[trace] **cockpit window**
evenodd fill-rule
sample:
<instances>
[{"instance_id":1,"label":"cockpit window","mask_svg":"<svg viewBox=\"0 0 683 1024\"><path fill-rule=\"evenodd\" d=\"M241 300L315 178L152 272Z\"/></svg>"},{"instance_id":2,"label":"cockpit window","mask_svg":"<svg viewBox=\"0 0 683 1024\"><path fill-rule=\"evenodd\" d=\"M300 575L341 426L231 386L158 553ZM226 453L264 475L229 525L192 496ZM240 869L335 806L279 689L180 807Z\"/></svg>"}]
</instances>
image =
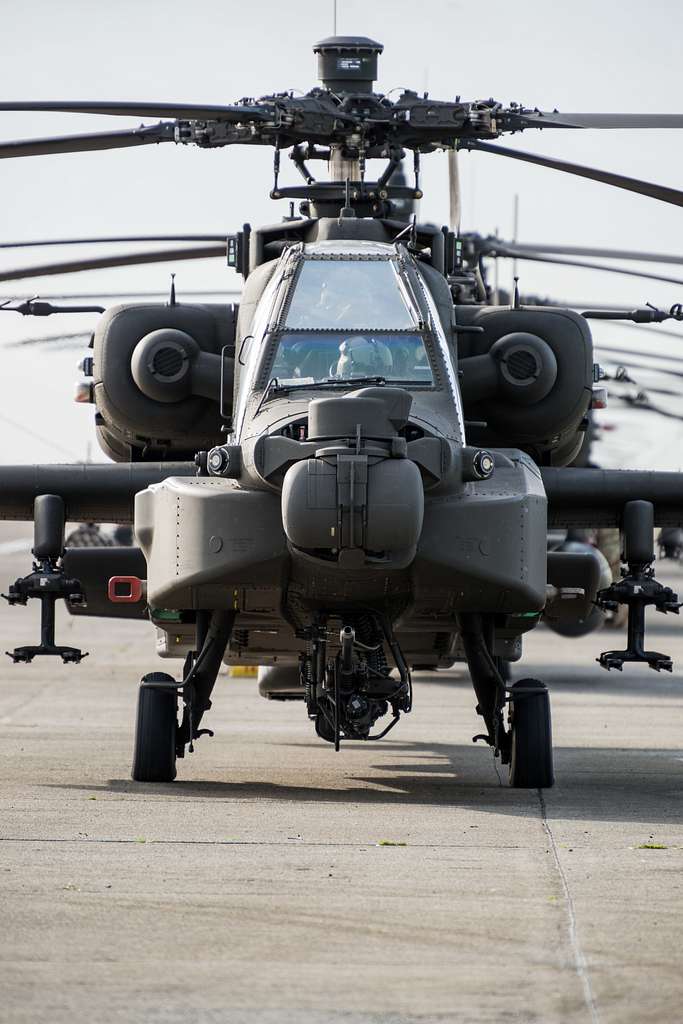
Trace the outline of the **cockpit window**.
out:
<instances>
[{"instance_id":1,"label":"cockpit window","mask_svg":"<svg viewBox=\"0 0 683 1024\"><path fill-rule=\"evenodd\" d=\"M368 330L372 329L399 330L414 329L415 323L401 291L398 278L390 260L317 260L305 259L301 267L286 317L286 327L294 329L335 329Z\"/></svg>"},{"instance_id":2,"label":"cockpit window","mask_svg":"<svg viewBox=\"0 0 683 1024\"><path fill-rule=\"evenodd\" d=\"M327 380L349 380L371 376L383 377L386 381L431 385L434 379L422 335L409 333L333 332L318 333L313 331L293 332L287 331L280 336L269 377L276 378L280 385L309 383L313 385Z\"/></svg>"}]
</instances>

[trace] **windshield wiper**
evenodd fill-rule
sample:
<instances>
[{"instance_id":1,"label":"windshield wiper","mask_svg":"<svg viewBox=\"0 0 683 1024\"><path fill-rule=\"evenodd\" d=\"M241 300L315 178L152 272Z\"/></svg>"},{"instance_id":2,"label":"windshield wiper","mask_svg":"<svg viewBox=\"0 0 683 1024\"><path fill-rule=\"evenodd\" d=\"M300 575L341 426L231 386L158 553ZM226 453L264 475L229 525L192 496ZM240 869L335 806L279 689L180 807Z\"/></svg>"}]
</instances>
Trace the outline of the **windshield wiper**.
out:
<instances>
[{"instance_id":1,"label":"windshield wiper","mask_svg":"<svg viewBox=\"0 0 683 1024\"><path fill-rule=\"evenodd\" d=\"M369 376L365 377L341 378L330 378L319 381L315 381L308 383L281 383L275 378L269 382L267 393L271 394L284 391L299 390L333 387L347 387L358 384L382 386L387 384L386 378L381 376Z\"/></svg>"},{"instance_id":2,"label":"windshield wiper","mask_svg":"<svg viewBox=\"0 0 683 1024\"><path fill-rule=\"evenodd\" d=\"M433 380L393 380L380 376L368 376L366 377L340 378L328 378L323 380L304 383L284 383L275 378L270 379L265 389L254 415L258 414L265 403L277 393L301 390L311 390L321 388L346 388L357 385L369 385L380 386L391 385L404 387L409 386L433 386Z\"/></svg>"}]
</instances>

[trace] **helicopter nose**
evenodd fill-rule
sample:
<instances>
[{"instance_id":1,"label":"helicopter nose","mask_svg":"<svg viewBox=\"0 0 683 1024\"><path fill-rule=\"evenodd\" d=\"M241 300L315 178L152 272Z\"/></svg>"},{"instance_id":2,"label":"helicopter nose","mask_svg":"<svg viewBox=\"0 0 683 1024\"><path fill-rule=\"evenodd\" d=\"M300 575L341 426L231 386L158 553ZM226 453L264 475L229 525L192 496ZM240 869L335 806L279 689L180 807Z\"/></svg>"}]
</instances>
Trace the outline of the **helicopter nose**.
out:
<instances>
[{"instance_id":1,"label":"helicopter nose","mask_svg":"<svg viewBox=\"0 0 683 1024\"><path fill-rule=\"evenodd\" d=\"M285 475L282 494L283 524L287 538L293 546L305 551L337 556L349 551L361 552L369 559L380 559L390 562L412 560L421 534L424 514L424 493L421 475L415 463L405 458L378 457L364 452L328 452L293 465Z\"/></svg>"},{"instance_id":2,"label":"helicopter nose","mask_svg":"<svg viewBox=\"0 0 683 1024\"><path fill-rule=\"evenodd\" d=\"M403 415L395 417L397 400L406 419L410 405L401 389L372 389L370 395L360 392L341 398L313 400L309 409L309 440L321 441L313 457L294 464L285 474L282 493L282 510L285 533L292 547L324 557L361 564L379 560L394 566L409 564L415 554L422 529L424 513L424 491L421 474L416 464L406 457L406 443L398 434L397 420L402 425Z\"/></svg>"}]
</instances>

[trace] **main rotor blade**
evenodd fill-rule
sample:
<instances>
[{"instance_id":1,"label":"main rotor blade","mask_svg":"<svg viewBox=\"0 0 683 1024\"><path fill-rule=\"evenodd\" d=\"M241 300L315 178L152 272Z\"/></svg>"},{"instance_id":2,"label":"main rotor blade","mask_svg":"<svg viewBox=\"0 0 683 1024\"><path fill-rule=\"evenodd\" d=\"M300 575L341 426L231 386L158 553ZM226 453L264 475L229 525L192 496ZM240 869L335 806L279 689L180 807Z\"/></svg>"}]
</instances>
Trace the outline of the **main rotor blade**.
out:
<instances>
[{"instance_id":1,"label":"main rotor blade","mask_svg":"<svg viewBox=\"0 0 683 1024\"><path fill-rule=\"evenodd\" d=\"M252 105L218 105L184 104L153 102L80 101L10 101L0 103L0 111L40 111L135 117L155 117L179 119L218 120L234 122L267 120L273 116L273 109L264 106Z\"/></svg>"},{"instance_id":2,"label":"main rotor blade","mask_svg":"<svg viewBox=\"0 0 683 1024\"><path fill-rule=\"evenodd\" d=\"M659 282L683 285L683 278L673 278L641 271L590 262L560 258L538 253L529 252L524 249L519 249L515 246L509 246L505 248L495 248L485 255L503 258L509 258L555 265L566 266L603 271L629 276L654 280Z\"/></svg>"},{"instance_id":3,"label":"main rotor blade","mask_svg":"<svg viewBox=\"0 0 683 1024\"><path fill-rule=\"evenodd\" d=\"M105 150L174 141L175 135L175 125L171 122L130 130L51 137L36 139L18 140L0 143L0 159L55 154Z\"/></svg>"},{"instance_id":4,"label":"main rotor blade","mask_svg":"<svg viewBox=\"0 0 683 1024\"><path fill-rule=\"evenodd\" d=\"M221 256L226 257L226 246L213 245L186 249L172 249L143 252L78 261L67 261L0 272L0 281L6 281L73 273L82 271L161 262L194 260Z\"/></svg>"},{"instance_id":5,"label":"main rotor blade","mask_svg":"<svg viewBox=\"0 0 683 1024\"><path fill-rule=\"evenodd\" d=\"M477 141L468 141L460 148L491 153L530 163L608 184L618 188L637 193L677 206L683 206L683 191L633 178L565 161Z\"/></svg>"},{"instance_id":6,"label":"main rotor blade","mask_svg":"<svg viewBox=\"0 0 683 1024\"><path fill-rule=\"evenodd\" d=\"M33 240L8 242L0 242L0 249L91 244L170 241L175 242L221 242L226 240L228 234L180 234L176 235L168 234L150 235L106 236L78 238Z\"/></svg>"},{"instance_id":7,"label":"main rotor blade","mask_svg":"<svg viewBox=\"0 0 683 1024\"><path fill-rule=\"evenodd\" d=\"M683 255L676 255L642 251L576 246L549 245L532 243L525 244L500 241L503 246L508 247L514 245L517 250L561 255L594 257L610 259L621 259L637 261L673 264L683 264Z\"/></svg>"},{"instance_id":8,"label":"main rotor blade","mask_svg":"<svg viewBox=\"0 0 683 1024\"><path fill-rule=\"evenodd\" d=\"M513 110L512 115L513 122L518 119L520 128L566 128L589 129L660 129L683 128L683 114L612 113L571 113L536 111L521 112L516 115Z\"/></svg>"}]
</instances>

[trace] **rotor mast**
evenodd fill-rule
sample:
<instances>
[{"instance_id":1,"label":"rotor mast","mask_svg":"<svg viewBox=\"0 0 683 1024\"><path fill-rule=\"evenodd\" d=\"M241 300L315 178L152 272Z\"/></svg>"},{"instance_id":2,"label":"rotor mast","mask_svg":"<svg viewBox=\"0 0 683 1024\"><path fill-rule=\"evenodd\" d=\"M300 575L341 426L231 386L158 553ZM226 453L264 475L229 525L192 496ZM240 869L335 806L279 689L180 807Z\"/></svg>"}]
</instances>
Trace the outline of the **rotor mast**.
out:
<instances>
[{"instance_id":1,"label":"rotor mast","mask_svg":"<svg viewBox=\"0 0 683 1024\"><path fill-rule=\"evenodd\" d=\"M323 87L342 100L351 96L372 95L377 77L378 56L383 52L383 44L362 36L335 36L320 40L313 48L318 57L318 76ZM330 147L329 166L329 180L336 183L357 182L362 179L362 162L358 151L350 155L346 145L333 143ZM359 146L363 141L358 137Z\"/></svg>"}]
</instances>

